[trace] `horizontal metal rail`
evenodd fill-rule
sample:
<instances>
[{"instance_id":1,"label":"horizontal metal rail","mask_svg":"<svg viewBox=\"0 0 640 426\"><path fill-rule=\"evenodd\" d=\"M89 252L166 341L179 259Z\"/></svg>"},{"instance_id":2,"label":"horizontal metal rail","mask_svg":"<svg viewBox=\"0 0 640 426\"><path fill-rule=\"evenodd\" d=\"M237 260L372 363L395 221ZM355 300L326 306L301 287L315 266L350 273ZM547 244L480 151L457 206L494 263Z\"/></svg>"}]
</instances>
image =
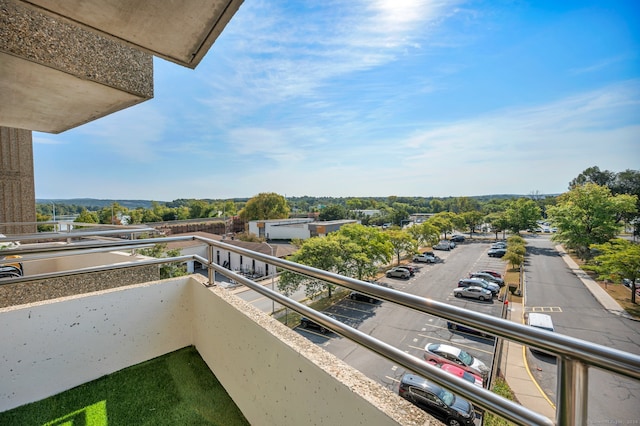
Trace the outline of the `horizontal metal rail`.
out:
<instances>
[{"instance_id":1,"label":"horizontal metal rail","mask_svg":"<svg viewBox=\"0 0 640 426\"><path fill-rule=\"evenodd\" d=\"M198 240L209 246L209 258L212 253L211 248L216 247L276 266L424 313L466 325L501 338L556 354L558 358L558 382L559 395L555 422L531 410L463 380L448 374L417 357L410 355L293 300L200 256L195 255L137 261L130 264L119 264L17 278L0 280L2 284L59 276L139 266L149 264L195 261L209 267L209 282L214 283L215 271L301 314L364 347L416 373L427 377L455 393L471 400L475 404L520 425L584 424L586 420L588 394L586 385L588 368L595 367L640 381L640 356L556 333L550 332L417 296L267 255L222 242L198 236L180 236L112 242L72 244L63 250L78 250L82 248L92 250L134 249L142 246L179 241ZM1 254L19 254L25 250L3 250Z\"/></svg>"}]
</instances>

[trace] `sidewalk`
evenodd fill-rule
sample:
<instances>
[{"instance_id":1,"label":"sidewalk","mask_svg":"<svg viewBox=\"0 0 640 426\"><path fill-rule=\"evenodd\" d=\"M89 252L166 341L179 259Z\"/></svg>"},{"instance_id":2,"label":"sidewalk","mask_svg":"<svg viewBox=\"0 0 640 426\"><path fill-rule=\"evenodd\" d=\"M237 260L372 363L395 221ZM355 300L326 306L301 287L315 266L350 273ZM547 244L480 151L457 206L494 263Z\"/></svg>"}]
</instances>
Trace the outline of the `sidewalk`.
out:
<instances>
[{"instance_id":1,"label":"sidewalk","mask_svg":"<svg viewBox=\"0 0 640 426\"><path fill-rule=\"evenodd\" d=\"M525 350L524 346L519 343L508 341L502 350L506 351L506 358L505 379L521 405L539 413L553 420L556 418L555 407L537 384L530 372L527 364ZM524 306L520 303L509 302L510 312L510 319L515 322L522 323L523 312Z\"/></svg>"},{"instance_id":2,"label":"sidewalk","mask_svg":"<svg viewBox=\"0 0 640 426\"><path fill-rule=\"evenodd\" d=\"M566 252L562 246L558 245L555 248L560 254L565 262L571 270L583 283L602 306L605 309L612 313L629 318L631 317L605 290L576 264Z\"/></svg>"},{"instance_id":3,"label":"sidewalk","mask_svg":"<svg viewBox=\"0 0 640 426\"><path fill-rule=\"evenodd\" d=\"M548 417L554 421L556 417L555 405L548 399L531 374L526 359L525 348L521 344L513 342L507 342L505 346L506 358L505 379L521 405ZM583 283L601 305L609 312L626 317L630 317L619 304L571 259L561 245L555 247L571 270ZM516 303L509 301L510 319L515 322L522 323L523 313L525 306L521 303Z\"/></svg>"}]
</instances>

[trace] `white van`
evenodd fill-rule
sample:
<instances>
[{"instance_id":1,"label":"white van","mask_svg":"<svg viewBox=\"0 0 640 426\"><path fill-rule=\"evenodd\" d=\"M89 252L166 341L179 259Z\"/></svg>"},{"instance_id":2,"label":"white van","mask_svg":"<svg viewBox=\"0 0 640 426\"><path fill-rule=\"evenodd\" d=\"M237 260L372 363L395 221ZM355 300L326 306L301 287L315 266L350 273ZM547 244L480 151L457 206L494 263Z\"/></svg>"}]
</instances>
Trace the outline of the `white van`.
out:
<instances>
[{"instance_id":1,"label":"white van","mask_svg":"<svg viewBox=\"0 0 640 426\"><path fill-rule=\"evenodd\" d=\"M537 313L528 313L526 317L526 321L527 325L538 328L553 332L555 331L554 329L553 322L551 316L547 314ZM532 348L529 349L534 353L542 354L552 356L554 355Z\"/></svg>"}]
</instances>

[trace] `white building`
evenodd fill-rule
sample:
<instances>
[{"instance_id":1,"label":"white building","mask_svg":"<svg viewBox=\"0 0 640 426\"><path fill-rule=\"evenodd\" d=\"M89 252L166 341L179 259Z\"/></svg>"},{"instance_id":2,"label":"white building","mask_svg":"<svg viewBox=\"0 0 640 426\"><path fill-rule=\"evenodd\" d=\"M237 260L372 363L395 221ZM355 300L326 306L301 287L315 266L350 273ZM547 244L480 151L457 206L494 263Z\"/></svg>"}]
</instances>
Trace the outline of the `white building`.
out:
<instances>
[{"instance_id":1,"label":"white building","mask_svg":"<svg viewBox=\"0 0 640 426\"><path fill-rule=\"evenodd\" d=\"M241 255L223 249L217 248L213 254L213 262L230 270L257 277L268 276L273 272L273 265L253 259L248 259ZM295 251L295 247L285 244L248 242L239 240L235 240L218 235L202 232L192 232L184 235L192 235L219 241L223 241L228 244L240 247L267 255L271 255L280 258L285 258ZM207 244L197 240L190 241L167 243L167 249L180 249L182 255L198 255L206 259L208 257L207 248ZM194 261L190 261L187 266L188 272L193 272L198 265L194 265ZM172 236L177 236L181 234L172 234Z\"/></svg>"},{"instance_id":2,"label":"white building","mask_svg":"<svg viewBox=\"0 0 640 426\"><path fill-rule=\"evenodd\" d=\"M249 232L261 238L272 240L278 240L307 239L316 236L325 236L329 233L336 231L343 225L351 223L360 223L356 220L315 221L311 218L294 218L290 219L278 219L249 221Z\"/></svg>"}]
</instances>

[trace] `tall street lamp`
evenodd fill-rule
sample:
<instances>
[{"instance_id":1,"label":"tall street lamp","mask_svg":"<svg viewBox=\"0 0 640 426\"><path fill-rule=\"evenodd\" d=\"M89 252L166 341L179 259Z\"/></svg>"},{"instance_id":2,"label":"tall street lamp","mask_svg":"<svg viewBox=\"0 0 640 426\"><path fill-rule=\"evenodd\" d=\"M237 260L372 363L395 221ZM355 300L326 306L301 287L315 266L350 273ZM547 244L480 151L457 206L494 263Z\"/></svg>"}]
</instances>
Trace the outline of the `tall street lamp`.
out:
<instances>
[{"instance_id":1,"label":"tall street lamp","mask_svg":"<svg viewBox=\"0 0 640 426\"><path fill-rule=\"evenodd\" d=\"M55 205L52 201L51 203L53 207L53 231L56 232L56 220Z\"/></svg>"}]
</instances>

